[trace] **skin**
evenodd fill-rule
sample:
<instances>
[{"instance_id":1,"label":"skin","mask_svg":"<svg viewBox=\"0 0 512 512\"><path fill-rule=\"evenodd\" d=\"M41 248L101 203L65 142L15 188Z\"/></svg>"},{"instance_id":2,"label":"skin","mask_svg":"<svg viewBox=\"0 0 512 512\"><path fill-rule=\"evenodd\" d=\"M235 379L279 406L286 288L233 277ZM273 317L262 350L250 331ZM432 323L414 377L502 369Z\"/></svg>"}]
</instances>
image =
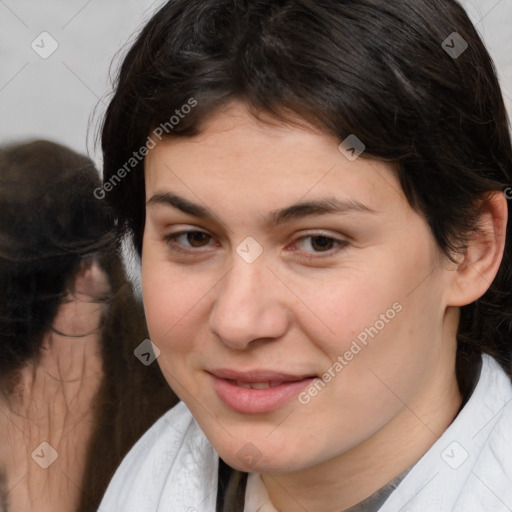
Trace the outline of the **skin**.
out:
<instances>
[{"instance_id":1,"label":"skin","mask_svg":"<svg viewBox=\"0 0 512 512\"><path fill-rule=\"evenodd\" d=\"M412 465L429 449L455 417L462 400L455 377L456 331L459 318L458 307L482 296L497 272L503 250L507 201L497 195L485 210L482 234L454 264L438 249L425 220L409 206L390 164L363 157L351 162L337 149L340 141L309 126L261 123L248 114L243 104L234 102L208 119L198 137L166 139L149 152L145 166L147 206L142 259L143 298L151 338L161 351L158 361L169 384L186 404L221 457L234 468L261 473L273 504L279 511L339 512L363 500ZM239 414L227 408L214 392L208 370L225 367L242 371L256 368L322 376L347 349L358 334L371 326L397 301L403 308L306 406L294 398L276 411L262 414ZM308 216L271 228L263 220L269 213L301 201L333 197L361 202L375 213L356 211ZM216 217L206 221L166 204L150 202L154 194L172 193L205 207ZM250 235L263 247L264 253L250 265L236 253L237 246ZM258 462L249 468L237 455L250 442ZM346 243L322 250L318 244L321 234ZM166 240L169 235L199 230L210 236L191 238L185 235Z\"/></svg>"},{"instance_id":2,"label":"skin","mask_svg":"<svg viewBox=\"0 0 512 512\"><path fill-rule=\"evenodd\" d=\"M58 311L52 325L52 330L44 335L40 359L37 364L28 363L17 373L17 386L9 396L2 396L0 402L0 463L7 477L6 489L9 512L52 512L59 510L66 512L75 512L82 491L80 487L94 412L93 401L99 388L103 374L100 347L100 323L104 308L96 300L108 292L109 286L105 273L94 264L80 272L76 279L74 292L70 292ZM41 467L36 460L45 460L51 451L47 448L38 448L42 442L48 442L59 456L48 468Z\"/></svg>"}]
</instances>

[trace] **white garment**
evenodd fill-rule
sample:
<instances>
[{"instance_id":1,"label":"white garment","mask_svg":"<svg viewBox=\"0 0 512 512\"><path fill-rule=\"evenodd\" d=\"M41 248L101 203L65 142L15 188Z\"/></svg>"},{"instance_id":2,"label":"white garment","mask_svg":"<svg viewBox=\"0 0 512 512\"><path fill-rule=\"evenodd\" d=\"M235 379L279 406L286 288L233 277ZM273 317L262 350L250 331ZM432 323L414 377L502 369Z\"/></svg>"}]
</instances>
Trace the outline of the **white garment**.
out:
<instances>
[{"instance_id":1,"label":"white garment","mask_svg":"<svg viewBox=\"0 0 512 512\"><path fill-rule=\"evenodd\" d=\"M477 385L469 400L449 427L430 449L415 465L378 512L512 512L512 385L509 378L494 359L484 354L481 374ZM99 508L99 512L215 512L218 470L218 456L202 432L184 403L179 403L156 422L136 444L124 459L113 478ZM246 500L245 512L257 512L251 504ZM265 498L265 492L260 488L255 499ZM254 487L255 477L248 480L249 489Z\"/></svg>"},{"instance_id":2,"label":"white garment","mask_svg":"<svg viewBox=\"0 0 512 512\"><path fill-rule=\"evenodd\" d=\"M279 512L273 505L269 498L269 496L262 479L258 473L249 473L246 488L244 512Z\"/></svg>"}]
</instances>

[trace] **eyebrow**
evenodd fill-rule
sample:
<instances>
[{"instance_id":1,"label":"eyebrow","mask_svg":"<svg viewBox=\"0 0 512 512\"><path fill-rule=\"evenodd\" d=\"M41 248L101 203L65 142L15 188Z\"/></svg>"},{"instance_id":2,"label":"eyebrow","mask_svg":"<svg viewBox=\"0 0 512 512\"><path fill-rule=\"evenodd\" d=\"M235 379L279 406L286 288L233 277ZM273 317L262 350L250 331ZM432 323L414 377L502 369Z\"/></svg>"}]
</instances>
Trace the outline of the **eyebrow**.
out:
<instances>
[{"instance_id":1,"label":"eyebrow","mask_svg":"<svg viewBox=\"0 0 512 512\"><path fill-rule=\"evenodd\" d=\"M299 202L290 206L271 212L264 220L265 225L275 227L284 223L315 215L321 215L337 213L364 213L373 214L378 213L362 203L356 200L348 199L338 199L334 197L328 197L320 199ZM186 214L208 221L216 221L215 217L209 209L170 192L156 193L145 203L149 206L156 205L165 205L173 207L181 211Z\"/></svg>"}]
</instances>

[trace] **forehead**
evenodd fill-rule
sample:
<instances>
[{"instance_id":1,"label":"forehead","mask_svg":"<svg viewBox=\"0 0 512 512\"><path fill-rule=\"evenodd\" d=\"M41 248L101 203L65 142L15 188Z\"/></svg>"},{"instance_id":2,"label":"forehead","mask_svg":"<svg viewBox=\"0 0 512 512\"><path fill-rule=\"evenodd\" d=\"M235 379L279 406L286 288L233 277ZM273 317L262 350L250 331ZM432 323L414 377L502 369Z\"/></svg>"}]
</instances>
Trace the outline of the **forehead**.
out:
<instances>
[{"instance_id":1,"label":"forehead","mask_svg":"<svg viewBox=\"0 0 512 512\"><path fill-rule=\"evenodd\" d=\"M304 199L315 199L334 195L341 200L348 199L360 202L375 210L381 209L390 202L406 205L406 200L391 164L362 156L351 162L339 149L340 140L311 126L299 126L288 124L265 123L256 119L240 104L234 104L209 118L199 135L186 138L168 138L157 142L156 147L148 152L145 164L145 175L147 196L171 191L191 200L204 199L206 203L215 202L225 208L238 206L245 207L259 203L265 203L269 206L282 206L284 202L294 202Z\"/></svg>"}]
</instances>

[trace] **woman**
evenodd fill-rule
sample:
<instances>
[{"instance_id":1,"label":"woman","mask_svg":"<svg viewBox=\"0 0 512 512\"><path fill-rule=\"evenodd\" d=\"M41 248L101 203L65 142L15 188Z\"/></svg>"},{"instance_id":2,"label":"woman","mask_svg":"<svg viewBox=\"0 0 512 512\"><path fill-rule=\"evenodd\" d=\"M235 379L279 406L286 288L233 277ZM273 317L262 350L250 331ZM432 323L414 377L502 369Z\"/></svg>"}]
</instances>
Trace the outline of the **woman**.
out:
<instances>
[{"instance_id":1,"label":"woman","mask_svg":"<svg viewBox=\"0 0 512 512\"><path fill-rule=\"evenodd\" d=\"M0 466L3 477L2 510L26 512L62 511L67 512L96 510L108 482L122 458L136 440L175 400L157 368L143 365L132 353L147 336L140 308L126 279L116 248L110 209L92 194L101 181L90 159L46 140L5 146L0 151L0 282L2 292L0 307L0 372L2 393L0 403Z\"/></svg>"},{"instance_id":2,"label":"woman","mask_svg":"<svg viewBox=\"0 0 512 512\"><path fill-rule=\"evenodd\" d=\"M266 511L503 511L512 509L511 309L511 230L504 191L512 182L512 150L505 109L491 59L461 5L451 0L385 2L376 0L261 0L170 0L149 21L124 59L103 128L104 186L100 191L117 212L119 226L130 232L141 259L143 301L151 338L160 351L159 364L167 381L182 401L147 432L122 463L102 502L101 511Z\"/></svg>"}]
</instances>

